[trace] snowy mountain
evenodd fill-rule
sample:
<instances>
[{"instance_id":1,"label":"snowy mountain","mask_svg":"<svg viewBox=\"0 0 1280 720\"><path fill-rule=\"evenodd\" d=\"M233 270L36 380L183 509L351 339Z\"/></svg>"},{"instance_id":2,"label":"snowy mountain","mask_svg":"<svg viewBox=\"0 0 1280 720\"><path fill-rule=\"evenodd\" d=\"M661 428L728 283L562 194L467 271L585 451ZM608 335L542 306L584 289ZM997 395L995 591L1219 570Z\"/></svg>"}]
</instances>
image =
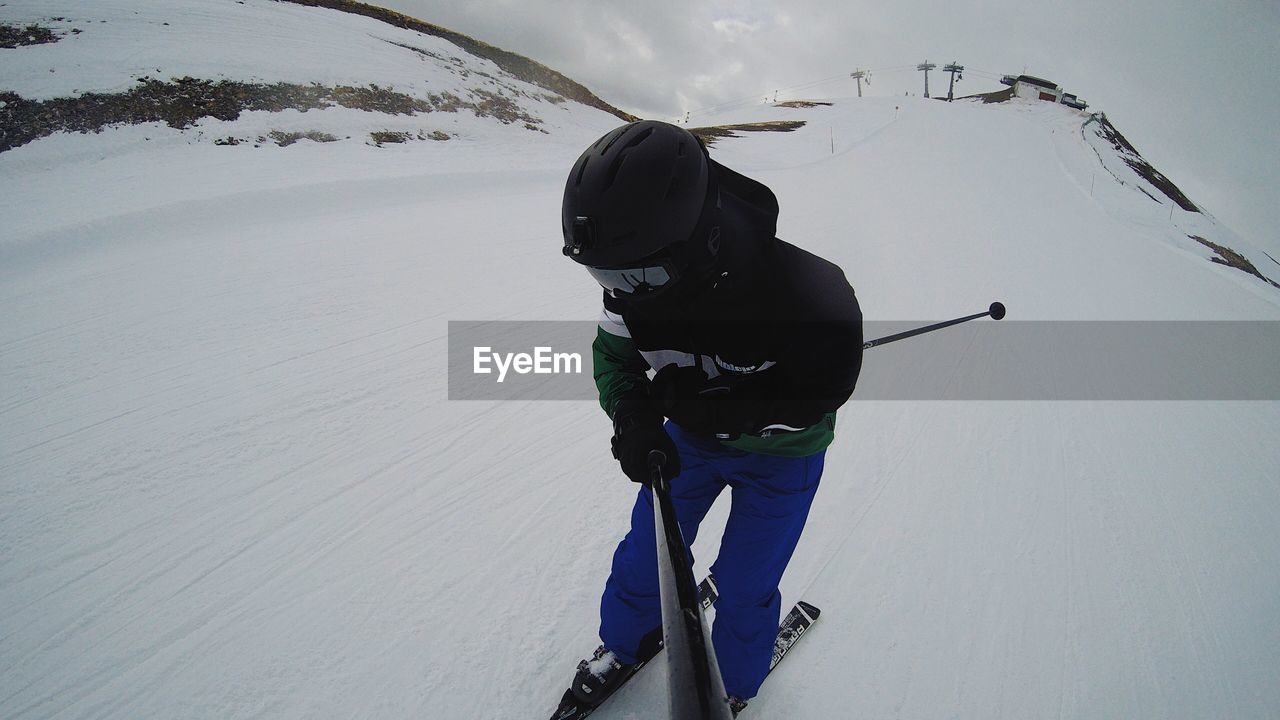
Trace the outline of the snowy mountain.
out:
<instances>
[{"instance_id":1,"label":"snowy mountain","mask_svg":"<svg viewBox=\"0 0 1280 720\"><path fill-rule=\"evenodd\" d=\"M591 401L448 401L449 320L593 320L600 289L560 252L559 205L565 174L581 150L626 114L495 47L354 5L222 0L7 0L0 7L0 318L0 717L522 718L549 714L577 659L592 649L599 591L635 492L607 453L608 421ZM843 411L808 528L784 581L785 603L803 596L824 609L823 619L742 717L1264 718L1280 709L1280 569L1278 402L869 401L856 397ZM1280 265L1177 192L1105 118L1033 100L992 103L868 97L737 110L708 124L754 128L708 131L717 160L770 184L781 201L779 236L840 263L857 291L867 320L926 321L974 312L1002 299L1013 321L1280 320ZM667 708L661 673L646 672L596 717L660 718ZM952 378L995 363L1000 349L972 340L935 358ZM863 379L913 378L905 343L867 352ZM699 573L709 565L728 506L722 497L695 544Z\"/></svg>"}]
</instances>

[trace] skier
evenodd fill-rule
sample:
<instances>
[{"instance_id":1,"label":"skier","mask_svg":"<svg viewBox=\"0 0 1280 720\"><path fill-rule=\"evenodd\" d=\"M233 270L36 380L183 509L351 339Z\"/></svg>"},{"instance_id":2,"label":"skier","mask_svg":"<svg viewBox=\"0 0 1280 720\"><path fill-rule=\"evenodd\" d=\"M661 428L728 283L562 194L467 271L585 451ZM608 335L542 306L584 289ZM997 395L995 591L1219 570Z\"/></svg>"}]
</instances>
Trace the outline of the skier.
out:
<instances>
[{"instance_id":1,"label":"skier","mask_svg":"<svg viewBox=\"0 0 1280 720\"><path fill-rule=\"evenodd\" d=\"M781 608L778 584L800 537L822 473L825 450L834 437L834 412L851 396L861 368L862 316L853 290L838 266L776 238L777 200L769 188L714 161L700 140L683 128L650 120L627 124L603 136L580 156L569 175L562 204L563 254L583 265L604 289L604 308L593 347L594 374L602 406L613 420L612 450L627 478L641 484L628 533L617 547L601 601L600 648L579 666L572 688L584 706L598 703L630 675L629 668L653 654L662 623L648 454L659 449L682 535L691 546L703 518L726 485L733 499L718 558L711 568L720 595L711 639L734 715L753 698L768 671Z\"/></svg>"}]
</instances>

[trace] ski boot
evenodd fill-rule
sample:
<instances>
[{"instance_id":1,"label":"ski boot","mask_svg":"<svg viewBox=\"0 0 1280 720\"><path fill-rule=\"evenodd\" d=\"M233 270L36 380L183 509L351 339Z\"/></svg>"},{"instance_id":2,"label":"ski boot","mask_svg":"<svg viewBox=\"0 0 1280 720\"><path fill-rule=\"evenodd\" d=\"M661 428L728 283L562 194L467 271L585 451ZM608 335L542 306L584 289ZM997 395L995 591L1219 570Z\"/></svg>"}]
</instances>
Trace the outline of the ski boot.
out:
<instances>
[{"instance_id":1,"label":"ski boot","mask_svg":"<svg viewBox=\"0 0 1280 720\"><path fill-rule=\"evenodd\" d=\"M584 659L579 663L571 689L575 697L583 704L593 706L607 698L618 686L632 674L634 665L622 664L613 652L601 645L594 651L591 659Z\"/></svg>"},{"instance_id":2,"label":"ski boot","mask_svg":"<svg viewBox=\"0 0 1280 720\"><path fill-rule=\"evenodd\" d=\"M583 720L662 649L662 630L659 626L642 638L638 652L638 662L631 664L621 663L615 654L602 645L597 648L590 659L583 660L579 663L572 685L564 692L559 706L550 720Z\"/></svg>"}]
</instances>

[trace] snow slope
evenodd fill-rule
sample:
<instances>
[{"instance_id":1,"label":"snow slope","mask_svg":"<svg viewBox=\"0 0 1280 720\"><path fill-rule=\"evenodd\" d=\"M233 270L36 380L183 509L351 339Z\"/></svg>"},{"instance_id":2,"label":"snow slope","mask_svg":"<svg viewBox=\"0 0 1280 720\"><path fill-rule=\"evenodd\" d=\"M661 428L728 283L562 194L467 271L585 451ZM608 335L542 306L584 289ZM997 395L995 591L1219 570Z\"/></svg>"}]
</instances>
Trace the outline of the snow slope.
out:
<instances>
[{"instance_id":1,"label":"snow slope","mask_svg":"<svg viewBox=\"0 0 1280 720\"><path fill-rule=\"evenodd\" d=\"M608 420L589 402L451 402L446 399L447 320L593 319L599 289L559 252L558 205L565 172L583 147L618 120L571 102L546 108L548 134L457 114L454 140L376 147L361 140L221 148L199 138L324 121L367 129L370 119L341 111L245 116L224 128L146 126L49 137L0 155L0 608L0 716L11 718L265 717L518 718L548 714L578 658L592 649L598 592L635 492L607 455ZM745 717L1266 718L1280 710L1280 523L1277 402L854 402L842 410L822 489L782 591L823 607L823 620L752 704ZM762 108L722 120L806 119L804 129L717 141L714 156L772 185L782 202L779 235L842 264L871 320L931 320L1006 302L1012 319L1280 320L1280 291L1249 275L1211 262L1191 233L1260 257L1210 217L1175 210L1114 179L1073 111L1037 103L985 105L904 99L841 99L809 110ZM330 11L267 3L129 2L100 3L110 26L134 11L198 30L254 16L243 32L207 40L243 53L240 66L183 66L173 72L273 73L290 64L261 49L286 46L315 60L296 81L363 73L422 61L385 43L357 47L366 66L328 66L338 40L395 30ZM661 673L648 672L597 715L603 719L662 717L666 707ZM76 3L9 3L0 22L89 13ZM26 53L73 51L61 44L0 51L0 66L31 92L62 92L11 70ZM694 550L707 567L728 507L714 508ZM863 373L908 372L874 351ZM972 345L954 364L982 363L991 349ZM269 44L236 45L269 25ZM201 55L172 47L173 67ZM107 75L83 62L84 82Z\"/></svg>"}]
</instances>

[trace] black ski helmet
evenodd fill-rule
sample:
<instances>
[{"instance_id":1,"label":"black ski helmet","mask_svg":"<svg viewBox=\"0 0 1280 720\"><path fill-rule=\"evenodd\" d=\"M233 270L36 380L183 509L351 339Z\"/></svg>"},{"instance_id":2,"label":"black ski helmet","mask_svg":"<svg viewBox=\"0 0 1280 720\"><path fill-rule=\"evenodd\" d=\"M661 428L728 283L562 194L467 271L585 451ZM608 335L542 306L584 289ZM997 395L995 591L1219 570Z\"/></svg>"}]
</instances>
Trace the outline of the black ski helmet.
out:
<instances>
[{"instance_id":1,"label":"black ski helmet","mask_svg":"<svg viewBox=\"0 0 1280 720\"><path fill-rule=\"evenodd\" d=\"M665 288L708 273L719 249L718 196L715 170L701 141L686 129L656 121L638 121L619 127L599 139L580 156L568 175L562 205L563 254L588 268L601 284L616 296L637 299L656 295Z\"/></svg>"}]
</instances>

